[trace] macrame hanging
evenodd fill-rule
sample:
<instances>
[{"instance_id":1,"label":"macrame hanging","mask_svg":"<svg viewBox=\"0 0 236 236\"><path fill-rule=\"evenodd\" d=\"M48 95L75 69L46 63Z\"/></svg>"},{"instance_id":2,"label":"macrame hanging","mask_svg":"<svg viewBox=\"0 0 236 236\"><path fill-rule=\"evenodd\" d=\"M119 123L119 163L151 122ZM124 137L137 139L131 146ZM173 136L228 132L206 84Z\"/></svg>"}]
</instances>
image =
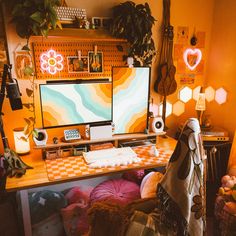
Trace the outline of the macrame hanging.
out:
<instances>
[{"instance_id":1,"label":"macrame hanging","mask_svg":"<svg viewBox=\"0 0 236 236\"><path fill-rule=\"evenodd\" d=\"M163 96L163 99L162 104L163 102L162 118L165 125L166 109L166 100L167 96L175 92L177 88L177 84L175 80L175 75L176 69L173 63L172 53L173 49L173 40L174 36L173 31L173 26L170 25L170 0L163 0L163 22L162 43L161 48L160 59L158 69L158 77L154 84L154 90L159 94ZM166 125L165 128L166 130Z\"/></svg>"}]
</instances>

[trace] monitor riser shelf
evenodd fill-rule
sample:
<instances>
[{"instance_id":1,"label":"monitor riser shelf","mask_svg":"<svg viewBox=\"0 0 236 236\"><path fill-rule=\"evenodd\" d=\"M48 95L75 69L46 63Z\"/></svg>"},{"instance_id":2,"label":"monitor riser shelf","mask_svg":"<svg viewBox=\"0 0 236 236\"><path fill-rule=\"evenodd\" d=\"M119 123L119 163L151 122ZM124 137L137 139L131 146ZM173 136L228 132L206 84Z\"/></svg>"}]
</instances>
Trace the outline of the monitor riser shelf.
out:
<instances>
[{"instance_id":1,"label":"monitor riser shelf","mask_svg":"<svg viewBox=\"0 0 236 236\"><path fill-rule=\"evenodd\" d=\"M83 147L87 146L91 144L96 144L108 142L112 142L115 147L119 147L119 143L125 141L129 142L139 140L147 140L151 139L156 138L156 136L164 135L167 133L163 132L159 132L157 133L151 132L147 134L142 133L126 134L113 135L112 137L101 139L82 139L71 142L60 142L56 144L52 143L49 143L45 145L39 146L35 146L34 149L41 149L43 153L43 157L46 157L46 152L49 151L54 150L56 151L80 146Z\"/></svg>"}]
</instances>

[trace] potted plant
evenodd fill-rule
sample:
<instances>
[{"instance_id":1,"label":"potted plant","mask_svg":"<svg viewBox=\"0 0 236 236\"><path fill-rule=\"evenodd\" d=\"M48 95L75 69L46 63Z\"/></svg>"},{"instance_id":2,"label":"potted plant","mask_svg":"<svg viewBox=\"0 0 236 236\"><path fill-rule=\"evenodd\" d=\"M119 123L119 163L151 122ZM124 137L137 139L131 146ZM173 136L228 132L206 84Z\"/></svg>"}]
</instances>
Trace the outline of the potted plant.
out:
<instances>
[{"instance_id":1,"label":"potted plant","mask_svg":"<svg viewBox=\"0 0 236 236\"><path fill-rule=\"evenodd\" d=\"M54 29L58 26L61 27L59 20L58 22L57 14L55 10L55 7L60 5L60 0L9 0L12 7L12 21L15 25L16 29L16 33L22 38L26 38L27 40L26 48L24 49L29 49L28 45L30 36L35 35L41 35L47 37L48 33L50 29Z\"/></svg>"},{"instance_id":2,"label":"potted plant","mask_svg":"<svg viewBox=\"0 0 236 236\"><path fill-rule=\"evenodd\" d=\"M136 4L132 1L128 1L113 7L113 19L110 27L110 31L113 36L121 38L127 39L130 45L129 51L127 57L134 57L134 66L147 66L151 65L153 57L156 53L155 46L154 42L152 38L152 27L155 21L154 17L151 15L151 11L148 3L142 4Z\"/></svg>"},{"instance_id":3,"label":"potted plant","mask_svg":"<svg viewBox=\"0 0 236 236\"><path fill-rule=\"evenodd\" d=\"M37 146L47 145L46 144L48 139L48 135L46 131L47 130L39 129L34 129L33 138L34 141Z\"/></svg>"}]
</instances>

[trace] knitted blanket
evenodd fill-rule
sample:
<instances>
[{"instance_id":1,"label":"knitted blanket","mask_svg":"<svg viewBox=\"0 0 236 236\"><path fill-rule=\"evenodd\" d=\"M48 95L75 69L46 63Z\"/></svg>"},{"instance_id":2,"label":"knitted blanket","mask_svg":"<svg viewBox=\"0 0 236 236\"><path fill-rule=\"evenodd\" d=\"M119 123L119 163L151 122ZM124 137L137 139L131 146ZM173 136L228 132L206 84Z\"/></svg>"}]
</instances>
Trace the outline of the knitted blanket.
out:
<instances>
[{"instance_id":1,"label":"knitted blanket","mask_svg":"<svg viewBox=\"0 0 236 236\"><path fill-rule=\"evenodd\" d=\"M203 185L203 159L205 156L203 150L200 134L200 127L197 119L191 118L185 124L178 141L175 149L170 159L166 173L163 177L157 188L157 195L159 202L156 209L150 214L142 214L136 211L131 220L127 233L129 236L137 234L141 236L174 235L182 236L193 235L202 236L205 228L205 221Z\"/></svg>"}]
</instances>

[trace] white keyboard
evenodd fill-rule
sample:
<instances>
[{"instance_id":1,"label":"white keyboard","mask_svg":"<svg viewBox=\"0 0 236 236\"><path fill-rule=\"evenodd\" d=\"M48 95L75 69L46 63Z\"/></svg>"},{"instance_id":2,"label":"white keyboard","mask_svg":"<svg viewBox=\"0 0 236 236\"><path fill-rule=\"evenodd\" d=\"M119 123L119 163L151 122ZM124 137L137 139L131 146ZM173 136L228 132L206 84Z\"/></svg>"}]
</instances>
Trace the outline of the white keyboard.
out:
<instances>
[{"instance_id":1,"label":"white keyboard","mask_svg":"<svg viewBox=\"0 0 236 236\"><path fill-rule=\"evenodd\" d=\"M133 149L129 147L123 147L121 148L114 148L98 150L94 151L85 152L84 151L83 156L85 160L90 167L95 168L107 167L112 166L112 167L122 165L126 165L139 162L142 160L136 156L138 155L133 151Z\"/></svg>"},{"instance_id":2,"label":"white keyboard","mask_svg":"<svg viewBox=\"0 0 236 236\"><path fill-rule=\"evenodd\" d=\"M68 7L57 7L56 10L57 15L59 20L64 21L71 21L75 20L75 17L77 17L77 18L86 20L87 16L86 18L86 10L84 9Z\"/></svg>"}]
</instances>

